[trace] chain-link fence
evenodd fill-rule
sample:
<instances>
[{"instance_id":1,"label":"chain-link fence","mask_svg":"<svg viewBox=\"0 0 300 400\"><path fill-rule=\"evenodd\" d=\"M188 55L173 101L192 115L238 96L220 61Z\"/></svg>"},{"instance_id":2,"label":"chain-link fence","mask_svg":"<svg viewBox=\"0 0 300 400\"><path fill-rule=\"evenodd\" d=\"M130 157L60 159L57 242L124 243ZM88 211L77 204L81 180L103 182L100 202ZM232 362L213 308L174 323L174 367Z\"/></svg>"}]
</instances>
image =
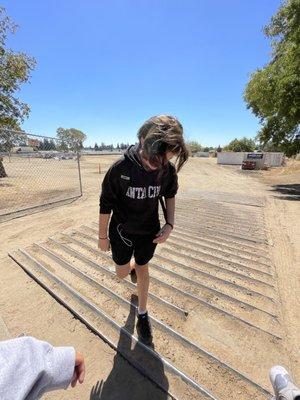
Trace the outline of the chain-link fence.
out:
<instances>
[{"instance_id":1,"label":"chain-link fence","mask_svg":"<svg viewBox=\"0 0 300 400\"><path fill-rule=\"evenodd\" d=\"M66 143L55 138L29 134L24 132L4 129L0 129L0 221L21 212L33 210L40 207L60 202L64 200L73 199L82 195L82 190L80 168L80 153L69 149Z\"/></svg>"}]
</instances>

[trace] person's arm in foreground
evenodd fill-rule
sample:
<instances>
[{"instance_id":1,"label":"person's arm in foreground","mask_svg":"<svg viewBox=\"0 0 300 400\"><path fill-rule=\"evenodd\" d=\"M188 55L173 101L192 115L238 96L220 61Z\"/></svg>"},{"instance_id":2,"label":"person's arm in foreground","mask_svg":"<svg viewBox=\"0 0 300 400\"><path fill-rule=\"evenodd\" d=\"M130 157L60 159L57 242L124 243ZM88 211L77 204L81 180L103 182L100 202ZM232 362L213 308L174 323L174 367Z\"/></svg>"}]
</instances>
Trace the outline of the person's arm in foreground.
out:
<instances>
[{"instance_id":1,"label":"person's arm in foreground","mask_svg":"<svg viewBox=\"0 0 300 400\"><path fill-rule=\"evenodd\" d=\"M31 400L38 399L45 393L57 389L65 389L71 384L73 388L78 381L83 384L85 373L84 358L71 347L54 347L46 342L38 340L32 337L21 337L14 339L0 342L0 396L1 400L9 400L22 399Z\"/></svg>"},{"instance_id":2,"label":"person's arm in foreground","mask_svg":"<svg viewBox=\"0 0 300 400\"><path fill-rule=\"evenodd\" d=\"M110 244L108 236L108 226L110 218L110 213L108 214L100 213L99 218L99 237L98 248L103 251L109 251L110 247Z\"/></svg>"},{"instance_id":3,"label":"person's arm in foreground","mask_svg":"<svg viewBox=\"0 0 300 400\"><path fill-rule=\"evenodd\" d=\"M166 223L158 233L156 239L153 240L153 243L164 243L168 238L173 228L172 227L174 224L175 204L175 197L171 197L173 198L166 198L167 221L169 224Z\"/></svg>"}]
</instances>

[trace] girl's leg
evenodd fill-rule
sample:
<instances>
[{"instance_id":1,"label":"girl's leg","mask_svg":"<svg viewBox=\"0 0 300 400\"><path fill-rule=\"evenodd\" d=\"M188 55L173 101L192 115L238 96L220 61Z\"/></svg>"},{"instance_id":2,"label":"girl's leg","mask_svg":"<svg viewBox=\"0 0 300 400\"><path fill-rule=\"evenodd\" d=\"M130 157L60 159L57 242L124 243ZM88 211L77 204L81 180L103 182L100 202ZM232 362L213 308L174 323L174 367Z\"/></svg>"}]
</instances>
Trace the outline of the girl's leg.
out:
<instances>
[{"instance_id":1,"label":"girl's leg","mask_svg":"<svg viewBox=\"0 0 300 400\"><path fill-rule=\"evenodd\" d=\"M135 268L137 277L137 285L138 297L139 313L143 313L147 311L147 302L149 286L149 277L148 264L143 265L139 265L135 264Z\"/></svg>"},{"instance_id":2,"label":"girl's leg","mask_svg":"<svg viewBox=\"0 0 300 400\"><path fill-rule=\"evenodd\" d=\"M137 286L138 292L138 315L136 329L137 327L137 333L140 340L147 345L151 345L153 340L152 331L150 320L147 311L147 303L149 284L149 277L148 264L141 265L136 263Z\"/></svg>"},{"instance_id":3,"label":"girl's leg","mask_svg":"<svg viewBox=\"0 0 300 400\"><path fill-rule=\"evenodd\" d=\"M131 269L130 266L130 262L126 263L128 264L122 265L116 265L116 274L118 277L122 279L129 275Z\"/></svg>"},{"instance_id":4,"label":"girl's leg","mask_svg":"<svg viewBox=\"0 0 300 400\"><path fill-rule=\"evenodd\" d=\"M130 263L130 267L131 271L135 270L135 264L136 266L134 259L131 259Z\"/></svg>"}]
</instances>

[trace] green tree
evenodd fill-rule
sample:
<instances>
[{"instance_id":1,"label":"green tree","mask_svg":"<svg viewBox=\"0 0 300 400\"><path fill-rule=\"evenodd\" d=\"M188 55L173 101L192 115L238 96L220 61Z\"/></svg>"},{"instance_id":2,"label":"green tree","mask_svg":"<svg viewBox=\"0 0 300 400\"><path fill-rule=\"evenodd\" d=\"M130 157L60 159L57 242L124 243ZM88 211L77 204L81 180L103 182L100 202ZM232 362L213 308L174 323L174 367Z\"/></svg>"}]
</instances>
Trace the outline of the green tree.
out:
<instances>
[{"instance_id":1,"label":"green tree","mask_svg":"<svg viewBox=\"0 0 300 400\"><path fill-rule=\"evenodd\" d=\"M223 151L243 152L251 152L255 150L256 146L254 140L243 137L245 138L239 139L235 139L231 141L228 145L223 148Z\"/></svg>"},{"instance_id":2,"label":"green tree","mask_svg":"<svg viewBox=\"0 0 300 400\"><path fill-rule=\"evenodd\" d=\"M83 143L86 139L86 135L81 131L74 128L72 128L66 129L61 127L57 129L57 137L61 143L61 149L66 150L73 150L77 151L83 148Z\"/></svg>"},{"instance_id":3,"label":"green tree","mask_svg":"<svg viewBox=\"0 0 300 400\"><path fill-rule=\"evenodd\" d=\"M46 151L50 150L50 144L47 138L44 138L43 143L43 150L48 150Z\"/></svg>"},{"instance_id":4,"label":"green tree","mask_svg":"<svg viewBox=\"0 0 300 400\"><path fill-rule=\"evenodd\" d=\"M18 131L9 130L5 129L2 129L0 135L0 152L8 153L10 158L11 152L11 151L14 147L26 144L27 136L22 133ZM3 163L3 159L4 158L0 157L0 178L8 177L4 167Z\"/></svg>"},{"instance_id":5,"label":"green tree","mask_svg":"<svg viewBox=\"0 0 300 400\"><path fill-rule=\"evenodd\" d=\"M0 135L0 145L1 151L10 153L12 148L18 144L20 140L20 135L16 132L12 132L2 129L7 128L16 130L20 130L19 125L28 115L30 110L29 106L21 101L16 95L20 88L21 84L29 80L30 73L33 69L35 65L35 60L24 53L16 53L6 47L7 35L16 33L17 25L7 16L4 8L0 6L0 128L2 128ZM0 161L1 177L7 176L1 159Z\"/></svg>"},{"instance_id":6,"label":"green tree","mask_svg":"<svg viewBox=\"0 0 300 400\"><path fill-rule=\"evenodd\" d=\"M30 57L24 53L18 53L6 48L6 42L8 34L14 34L18 26L7 16L4 8L0 6L0 126L15 129L19 129L19 123L23 121L28 115L30 110L29 106L21 101L16 95L16 94L20 89L21 84L27 82L30 76L30 72L34 69L36 63L34 58Z\"/></svg>"},{"instance_id":7,"label":"green tree","mask_svg":"<svg viewBox=\"0 0 300 400\"><path fill-rule=\"evenodd\" d=\"M203 150L204 152L208 152L215 149L213 148L215 147L204 147Z\"/></svg>"},{"instance_id":8,"label":"green tree","mask_svg":"<svg viewBox=\"0 0 300 400\"><path fill-rule=\"evenodd\" d=\"M280 146L284 150L287 155L293 155L300 151L300 142L296 140L296 136L299 132L300 116L300 0L285 0L277 12L272 18L269 24L264 28L264 32L267 37L271 39L272 55L270 62L264 68L258 69L252 74L244 93L244 98L248 107L260 120L262 127L258 133L257 137L262 144L272 143L276 147Z\"/></svg>"},{"instance_id":9,"label":"green tree","mask_svg":"<svg viewBox=\"0 0 300 400\"><path fill-rule=\"evenodd\" d=\"M3 129L1 130L0 139L0 152L11 153L12 148L18 146L25 144L26 146L26 141L27 137L20 131L16 131Z\"/></svg>"},{"instance_id":10,"label":"green tree","mask_svg":"<svg viewBox=\"0 0 300 400\"><path fill-rule=\"evenodd\" d=\"M51 138L49 145L49 149L52 150L56 150L56 145L54 140L52 139Z\"/></svg>"},{"instance_id":11,"label":"green tree","mask_svg":"<svg viewBox=\"0 0 300 400\"><path fill-rule=\"evenodd\" d=\"M193 154L199 151L202 151L202 147L201 144L196 141L187 141L186 144L188 151L192 154Z\"/></svg>"}]
</instances>

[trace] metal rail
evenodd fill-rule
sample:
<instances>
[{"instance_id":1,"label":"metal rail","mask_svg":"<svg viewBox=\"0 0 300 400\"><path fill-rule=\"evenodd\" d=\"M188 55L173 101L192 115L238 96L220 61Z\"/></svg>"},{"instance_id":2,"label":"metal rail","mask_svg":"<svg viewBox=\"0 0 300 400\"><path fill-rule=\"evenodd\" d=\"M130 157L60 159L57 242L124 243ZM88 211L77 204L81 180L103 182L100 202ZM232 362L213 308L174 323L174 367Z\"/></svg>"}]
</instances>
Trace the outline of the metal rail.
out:
<instances>
[{"instance_id":1,"label":"metal rail","mask_svg":"<svg viewBox=\"0 0 300 400\"><path fill-rule=\"evenodd\" d=\"M78 300L81 304L88 308L103 319L120 334L124 334L129 338L137 345L141 347L147 354L161 362L168 371L182 379L187 384L191 386L203 395L210 399L219 400L201 385L194 381L149 347L140 342L135 336L131 334L124 328L120 326L103 312L74 290L67 284L46 269L36 260L23 250L19 249L19 251L33 262L49 277ZM85 318L65 301L47 285L43 283L41 279L28 268L20 261L9 252L9 256L29 275L49 293L61 304L65 306L70 312L78 318L89 328L100 337L116 351L129 361L129 363L142 373L153 382L154 381L163 391L175 397L170 393L156 380L151 377L144 367L137 363L135 363L127 356L126 352L122 351L105 335L96 328L94 324L90 322Z\"/></svg>"},{"instance_id":2,"label":"metal rail","mask_svg":"<svg viewBox=\"0 0 300 400\"><path fill-rule=\"evenodd\" d=\"M207 217L211 219L216 219L222 221L233 221L233 220L242 224L249 223L255 227L261 227L261 224L265 222L263 214L258 218L257 216L253 217L252 215L248 217L244 217L236 216L234 213L230 215L222 213L218 210L213 211L210 209L203 207L202 208L198 206L195 208L188 206L184 207L176 205L176 212L187 212L191 211L191 212L200 214L200 216Z\"/></svg>"},{"instance_id":3,"label":"metal rail","mask_svg":"<svg viewBox=\"0 0 300 400\"><path fill-rule=\"evenodd\" d=\"M157 258L162 260L162 262L168 262L179 267L180 268L185 269L194 273L199 273L197 274L202 275L209 279L214 280L226 286L230 286L243 292L247 292L252 294L253 295L262 297L267 299L274 303L275 302L273 298L262 293L230 281L224 279L208 273L199 269L194 268L178 262L173 260L171 261L165 257L161 255L155 253L154 258L155 259Z\"/></svg>"},{"instance_id":4,"label":"metal rail","mask_svg":"<svg viewBox=\"0 0 300 400\"><path fill-rule=\"evenodd\" d=\"M176 206L176 210L182 212L189 211L198 213L201 215L208 215L211 219L216 217L225 220L235 219L237 221L242 223L253 222L257 225L265 222L265 215L261 212L253 213L251 209L251 213L245 214L238 214L229 209L228 212L224 211L224 212L219 209L221 208L209 208L206 206L202 206L198 204L194 208L190 204L184 207L180 206Z\"/></svg>"},{"instance_id":5,"label":"metal rail","mask_svg":"<svg viewBox=\"0 0 300 400\"><path fill-rule=\"evenodd\" d=\"M227 260L221 257L214 255L205 253L205 252L187 247L183 244L181 244L180 247L185 251L190 251L200 255L203 256L209 257L215 260L216 260L216 262L220 261L237 267L238 268L256 272L264 274L269 276L273 276L274 275L270 272L266 271L250 266L246 265L233 261L227 259ZM178 246L177 242L172 241L172 236L166 243L167 246L170 242L170 244L176 246ZM269 271L272 268L268 267Z\"/></svg>"},{"instance_id":6,"label":"metal rail","mask_svg":"<svg viewBox=\"0 0 300 400\"><path fill-rule=\"evenodd\" d=\"M212 263L208 261L200 260L201 263L206 266L210 268L214 267L225 271L231 274L239 276L249 280L253 280L267 285L269 286L271 285L265 282L266 281L261 281L260 279L248 276L236 271L231 270L222 266L215 264ZM165 247L161 250L165 250L171 252L182 257L186 257L194 261L198 261L199 263L199 259L195 258L195 257L180 253L174 249L170 249L167 247ZM89 239L97 243L97 239L86 234L85 232L77 231L78 233L86 235ZM268 276L268 277L272 277L274 276L270 273L264 272L259 270L255 270L255 272L258 272ZM95 231L94 229L84 225L83 225L78 228L82 228L90 230ZM166 245L167 246L167 242Z\"/></svg>"},{"instance_id":7,"label":"metal rail","mask_svg":"<svg viewBox=\"0 0 300 400\"><path fill-rule=\"evenodd\" d=\"M212 354L206 351L180 334L158 320L152 317L151 319L155 324L175 338L176 340L180 341L197 353L200 353L215 363L219 365L254 387L264 394L269 395L269 391L262 386L250 379L249 377L233 368L216 357ZM19 251L40 267L45 274L49 276L82 302L98 314L99 314L107 320L109 320L110 325L119 329L123 329L114 321L101 310L99 309L91 303L85 297L81 295L61 279L52 273L26 251L19 249ZM176 370L176 374L182 378L188 379L188 384L192 384L197 390L206 395L212 395L208 391L177 368L172 364L167 361L160 355L147 346L143 345L144 350L150 351L150 354L154 353L155 357L159 357L159 360L165 360L170 366ZM54 254L54 253L44 248L39 245L35 244L36 245L55 257L56 260L60 258ZM131 303L117 296L118 300L123 301L130 307ZM87 275L80 272L83 278L90 280L91 278L87 277ZM63 261L71 270L75 270L70 264ZM134 338L126 329L124 329L128 334L129 337ZM79 272L76 268L76 275ZM94 284L98 282L92 280ZM137 339L136 342L140 343Z\"/></svg>"},{"instance_id":8,"label":"metal rail","mask_svg":"<svg viewBox=\"0 0 300 400\"><path fill-rule=\"evenodd\" d=\"M218 247L224 247L229 250L242 252L246 255L251 256L249 257L263 258L270 262L270 258L266 255L265 255L260 252L258 252L257 248L236 242L232 242L228 241L227 243L220 243L215 241L216 236L211 236L205 237L201 236L201 242L205 242L208 248L216 249L222 252L222 250L219 250ZM172 231L172 235L183 235L194 240L199 240L199 235L193 234L188 228L178 227L177 224L174 228L174 231ZM244 257L240 255L234 255L237 257L242 258L248 261L248 258ZM241 249L237 247L232 247L229 243L233 245L242 246L244 247ZM98 226L97 222L91 222L92 225ZM245 247L252 250L251 251L245 250ZM211 246L209 248L208 244Z\"/></svg>"},{"instance_id":9,"label":"metal rail","mask_svg":"<svg viewBox=\"0 0 300 400\"><path fill-rule=\"evenodd\" d=\"M256 283L260 283L273 288L275 286L270 283L257 278L251 276L245 275L242 273L235 271L229 269L222 266L211 263L207 261L200 260L192 256L189 256L185 254L180 253L172 249L164 248L163 251L172 252L172 254L176 254L176 256L180 256L189 259L195 263L199 263L199 262L203 265L209 268L216 268L221 270L227 274L229 275L233 275L242 279L244 279L250 281L255 284ZM272 274L267 278L272 278Z\"/></svg>"},{"instance_id":10,"label":"metal rail","mask_svg":"<svg viewBox=\"0 0 300 400\"><path fill-rule=\"evenodd\" d=\"M265 239L253 238L252 236L244 235L238 235L233 233L229 233L229 232L218 228L217 230L217 234L223 236L235 239L242 241L261 244L268 244L267 239ZM213 234L216 234L216 229L213 229L209 227L202 227L201 225L193 223L194 222L188 222L189 229L190 228L205 230L211 232L213 232ZM185 222L183 219L178 219L177 217L177 225L181 227L181 224Z\"/></svg>"},{"instance_id":11,"label":"metal rail","mask_svg":"<svg viewBox=\"0 0 300 400\"><path fill-rule=\"evenodd\" d=\"M181 244L180 247L184 249L189 250L198 254L213 258L219 261L219 260L226 263L230 263L230 264L235 266L238 268L248 269L252 271L258 272L270 276L274 276L269 272L268 272L252 267L243 264L236 261L226 260L221 257L203 252L195 249L191 249ZM98 235L98 231L95 229L86 225L82 225L83 227L92 231L96 234ZM173 242L176 247L179 244L173 241L172 240L172 235L165 244L168 246L170 242L172 244ZM179 239L180 241L184 241L184 238L183 240ZM270 266L266 266L269 268L270 270Z\"/></svg>"},{"instance_id":12,"label":"metal rail","mask_svg":"<svg viewBox=\"0 0 300 400\"><path fill-rule=\"evenodd\" d=\"M212 288L201 283L193 280L189 278L175 272L165 267L162 267L156 264L152 263L150 265L161 272L187 282L188 284L192 286L196 286L212 292L216 294L221 297L223 297L236 304L242 304L252 310L256 310L266 314L271 317L277 320L278 316L266 310L260 308L252 304L242 300L236 298L232 296L222 292L218 289Z\"/></svg>"},{"instance_id":13,"label":"metal rail","mask_svg":"<svg viewBox=\"0 0 300 400\"><path fill-rule=\"evenodd\" d=\"M187 282L188 284L196 286L203 289L208 290L218 295L227 299L236 304L243 304L253 310L257 310L270 316L273 318L277 319L276 315L266 310L260 308L245 301L237 299L236 298L222 292L217 289L213 288L196 281L194 281L182 275L168 269L164 267L164 268L161 267L155 264L151 263L151 266L157 269L163 273L165 273L171 276L178 278ZM97 233L94 229L87 226L83 225L84 228L88 228L92 231ZM246 265L245 268L247 268Z\"/></svg>"},{"instance_id":14,"label":"metal rail","mask_svg":"<svg viewBox=\"0 0 300 400\"><path fill-rule=\"evenodd\" d=\"M204 236L206 237L200 236L201 240L211 245L215 250L215 246L224 247L232 251L237 251L242 252L246 255L252 257L263 258L269 261L271 260L265 251L263 249L264 254L261 253L261 249L258 249L254 247L246 245L236 242L231 242L229 241L220 243L220 241L215 241L216 237L209 235ZM189 238L199 240L199 234L194 233L187 228L175 226L174 230L174 234L187 236ZM249 250L245 250L245 248L248 249Z\"/></svg>"},{"instance_id":15,"label":"metal rail","mask_svg":"<svg viewBox=\"0 0 300 400\"><path fill-rule=\"evenodd\" d=\"M230 366L226 363L222 361L211 353L208 352L202 348L197 344L194 343L181 334L159 320L155 317L149 316L152 323L165 332L175 338L175 340L181 341L185 345L189 347L194 351L203 355L209 358L209 359L223 367L249 383L262 390L262 387L254 382L248 377L234 368ZM128 307L133 306L137 311L137 306L128 301L96 281L67 262L54 252L35 242L34 245L41 249L52 258L61 265L63 265L70 271L85 281L89 282L117 300L118 301L128 306ZM42 264L41 262L35 259L41 266ZM43 268L48 270L44 265Z\"/></svg>"},{"instance_id":16,"label":"metal rail","mask_svg":"<svg viewBox=\"0 0 300 400\"><path fill-rule=\"evenodd\" d=\"M200 239L193 238L193 243L199 247L204 249L208 251L214 251L223 254L224 256L231 257L239 259L243 262L251 262L267 267L271 268L270 264L266 262L263 262L259 260L262 256L251 254L251 257L254 257L258 259L254 260L252 258L248 258L242 255L236 253L237 248L236 250L235 248L235 253L231 252L225 247L225 251L224 249L219 249L215 247L207 245L202 238ZM191 243L191 238L189 241L188 238L184 238L181 236L189 236L183 233L179 233L176 231L177 232L172 232L172 234L169 239L173 239L179 240L185 243ZM245 251L241 250L239 251L243 252ZM195 240L197 241L195 244ZM264 255L263 258L265 258ZM218 245L221 246L223 245Z\"/></svg>"},{"instance_id":17,"label":"metal rail","mask_svg":"<svg viewBox=\"0 0 300 400\"><path fill-rule=\"evenodd\" d=\"M236 227L242 233L255 232L259 232L262 236L266 234L267 230L263 227L261 225L257 225L253 224L250 220L247 223L246 221L243 223L235 220L234 217L230 220L221 220L216 217L208 216L205 214L196 215L194 211L193 215L189 214L186 214L186 210L182 211L176 211L176 220L179 216L179 218L189 221L197 219L197 222L202 223L206 222L207 223L213 224L218 228L223 227L226 229L233 229ZM250 226L245 226L248 224Z\"/></svg>"},{"instance_id":18,"label":"metal rail","mask_svg":"<svg viewBox=\"0 0 300 400\"><path fill-rule=\"evenodd\" d=\"M150 279L157 281L161 285L167 287L171 290L176 292L180 294L184 297L187 298L187 297L195 301L215 310L220 313L245 324L274 338L282 340L282 337L274 333L272 333L262 328L255 325L250 322L227 311L200 298L166 283L153 277ZM84 247L94 252L97 252L97 249L95 249L85 243L83 247ZM94 239L78 231L77 232L78 234L86 237L94 241ZM75 239L75 240L80 247L83 244ZM95 263L98 268L99 268L99 265ZM87 260L92 261L87 258Z\"/></svg>"},{"instance_id":19,"label":"metal rail","mask_svg":"<svg viewBox=\"0 0 300 400\"><path fill-rule=\"evenodd\" d=\"M237 267L238 268L256 272L260 273L264 275L271 276L273 277L273 274L270 272L263 271L259 269L253 267L249 267L248 265L241 264L237 262L229 260L226 260L220 257L197 250L191 249L181 244L180 247L184 250L190 250L195 253L203 255L223 262L228 263ZM174 244L174 246L178 246L178 243L172 241L172 235L165 244L166 246L170 247L168 243ZM81 225L86 229L88 229L92 231L96 234L98 235L98 233L95 229L90 227L86 225Z\"/></svg>"},{"instance_id":20,"label":"metal rail","mask_svg":"<svg viewBox=\"0 0 300 400\"><path fill-rule=\"evenodd\" d=\"M251 281L257 283L263 284L267 286L273 287L275 287L270 284L264 281L262 281L256 278L234 271L218 265L211 263L210 262L201 260L201 264L210 268L214 268L219 269L225 271L230 275L231 274L235 276L242 277L243 279ZM178 256L185 257L195 262L198 262L199 260L191 256L184 254L179 253L174 250L168 249L169 248L164 248L161 250L165 250L168 252L177 253ZM79 230L75 232L81 236L96 243L97 239L93 237L92 237L85 232ZM80 226L79 229L82 228L87 228L84 226ZM97 250L92 248L94 252L95 251Z\"/></svg>"},{"instance_id":21,"label":"metal rail","mask_svg":"<svg viewBox=\"0 0 300 400\"><path fill-rule=\"evenodd\" d=\"M255 246L250 245L246 243L243 243L218 236L218 232L211 233L203 230L205 237L201 236L200 237L207 242L214 244L212 245L224 246L234 250L238 250L248 254L252 256L257 256L262 257L268 259L268 254L265 248L258 248ZM184 226L180 226L176 224L175 228L175 232L181 233L183 231L185 235L190 236L194 236L199 239L199 234L202 234L200 229L197 231L189 229ZM221 239L223 241L220 243Z\"/></svg>"},{"instance_id":22,"label":"metal rail","mask_svg":"<svg viewBox=\"0 0 300 400\"><path fill-rule=\"evenodd\" d=\"M84 262L88 263L91 267L98 271L100 269L105 273L116 278L116 274L103 266L97 263L85 256L76 251L65 244L60 243L51 238L48 239L53 241L78 259L80 259ZM160 302L162 305L171 309L179 314L184 317L188 316L188 311L185 310L169 302L150 292L148 292L149 297L156 301ZM80 242L74 238L66 234L61 234L79 246L88 250L96 251L95 249L84 243ZM123 279L122 281L126 285L132 289L132 288L136 289L136 285L128 280ZM103 254L104 258L110 259L108 256Z\"/></svg>"}]
</instances>

